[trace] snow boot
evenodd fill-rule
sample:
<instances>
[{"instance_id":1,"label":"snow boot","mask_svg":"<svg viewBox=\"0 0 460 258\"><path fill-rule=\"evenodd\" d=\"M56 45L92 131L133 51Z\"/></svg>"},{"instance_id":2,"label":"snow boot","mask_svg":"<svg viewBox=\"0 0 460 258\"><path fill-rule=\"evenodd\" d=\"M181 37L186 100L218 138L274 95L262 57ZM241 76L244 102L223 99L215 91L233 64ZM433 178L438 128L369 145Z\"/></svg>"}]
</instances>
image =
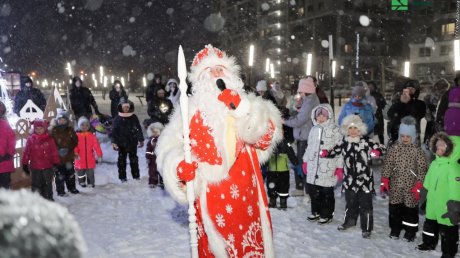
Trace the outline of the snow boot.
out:
<instances>
[{"instance_id":1,"label":"snow boot","mask_svg":"<svg viewBox=\"0 0 460 258\"><path fill-rule=\"evenodd\" d=\"M328 224L332 222L332 218L321 218L318 220L318 224L320 225L324 225Z\"/></svg>"},{"instance_id":2,"label":"snow boot","mask_svg":"<svg viewBox=\"0 0 460 258\"><path fill-rule=\"evenodd\" d=\"M272 196L269 200L269 205L268 203L269 208L276 208L276 198L272 198Z\"/></svg>"},{"instance_id":3,"label":"snow boot","mask_svg":"<svg viewBox=\"0 0 460 258\"><path fill-rule=\"evenodd\" d=\"M371 232L369 231L363 231L362 233L362 237L365 239L370 239L371 235Z\"/></svg>"},{"instance_id":4,"label":"snow boot","mask_svg":"<svg viewBox=\"0 0 460 258\"><path fill-rule=\"evenodd\" d=\"M398 240L400 235L400 231L396 230L394 230L392 229L389 236L391 239Z\"/></svg>"},{"instance_id":5,"label":"snow boot","mask_svg":"<svg viewBox=\"0 0 460 258\"><path fill-rule=\"evenodd\" d=\"M343 223L345 224L340 225L337 229L340 231L345 231L355 226L356 225L350 225Z\"/></svg>"},{"instance_id":6,"label":"snow boot","mask_svg":"<svg viewBox=\"0 0 460 258\"><path fill-rule=\"evenodd\" d=\"M427 243L421 243L423 244L418 245L417 249L420 251L430 251L435 250L435 246L432 245Z\"/></svg>"},{"instance_id":7,"label":"snow boot","mask_svg":"<svg viewBox=\"0 0 460 258\"><path fill-rule=\"evenodd\" d=\"M313 214L312 214L307 217L307 220L311 222L313 222L319 220L320 217L319 214L315 214L317 213Z\"/></svg>"},{"instance_id":8,"label":"snow boot","mask_svg":"<svg viewBox=\"0 0 460 258\"><path fill-rule=\"evenodd\" d=\"M287 209L287 198L280 198L280 209L285 210Z\"/></svg>"}]
</instances>

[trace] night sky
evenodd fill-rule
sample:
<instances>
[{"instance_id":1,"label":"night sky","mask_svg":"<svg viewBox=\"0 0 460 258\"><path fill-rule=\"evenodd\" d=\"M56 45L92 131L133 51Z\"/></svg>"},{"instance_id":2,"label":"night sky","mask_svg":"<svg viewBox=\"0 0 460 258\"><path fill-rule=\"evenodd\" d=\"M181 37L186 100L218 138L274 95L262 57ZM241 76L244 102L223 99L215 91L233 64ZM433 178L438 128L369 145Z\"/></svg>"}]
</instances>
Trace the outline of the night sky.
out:
<instances>
[{"instance_id":1,"label":"night sky","mask_svg":"<svg viewBox=\"0 0 460 258\"><path fill-rule=\"evenodd\" d=\"M38 0L6 0L0 2L0 56L8 66L7 70L13 69L25 73L36 71L39 77L63 77L66 73L65 69L66 62L72 62L74 71L97 72L99 65L103 65L109 72L123 74L132 69L136 72L132 75L139 78L143 73L160 72L166 75L175 71L178 45L183 44L187 61L190 63L193 55L208 43L212 43L217 34L205 30L204 19L210 15L212 7L210 0L188 0L184 1L164 0L72 0L60 1Z\"/></svg>"}]
</instances>

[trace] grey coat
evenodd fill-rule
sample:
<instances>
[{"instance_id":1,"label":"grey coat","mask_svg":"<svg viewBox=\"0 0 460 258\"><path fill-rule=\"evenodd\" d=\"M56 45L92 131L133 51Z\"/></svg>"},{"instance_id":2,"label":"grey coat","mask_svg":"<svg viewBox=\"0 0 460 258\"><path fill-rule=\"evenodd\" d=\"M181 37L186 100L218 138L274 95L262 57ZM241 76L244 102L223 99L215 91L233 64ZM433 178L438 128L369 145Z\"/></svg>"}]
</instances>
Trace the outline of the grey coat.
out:
<instances>
[{"instance_id":1,"label":"grey coat","mask_svg":"<svg viewBox=\"0 0 460 258\"><path fill-rule=\"evenodd\" d=\"M295 140L302 141L307 141L310 131L313 126L313 123L311 119L311 114L313 109L320 104L318 96L314 93L307 96L303 97L302 101L302 105L300 109L296 115L292 117L285 121L285 125L293 128L293 135Z\"/></svg>"}]
</instances>

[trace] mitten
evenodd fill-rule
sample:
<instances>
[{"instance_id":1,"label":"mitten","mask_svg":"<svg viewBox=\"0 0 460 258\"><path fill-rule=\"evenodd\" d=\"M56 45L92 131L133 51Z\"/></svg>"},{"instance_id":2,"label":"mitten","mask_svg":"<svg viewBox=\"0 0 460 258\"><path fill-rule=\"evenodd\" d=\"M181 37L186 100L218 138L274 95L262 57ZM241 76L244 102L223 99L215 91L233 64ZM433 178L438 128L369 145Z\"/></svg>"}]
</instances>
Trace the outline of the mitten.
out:
<instances>
[{"instance_id":1,"label":"mitten","mask_svg":"<svg viewBox=\"0 0 460 258\"><path fill-rule=\"evenodd\" d=\"M143 141L139 142L138 147L138 148L142 148L144 146L144 142Z\"/></svg>"},{"instance_id":2,"label":"mitten","mask_svg":"<svg viewBox=\"0 0 460 258\"><path fill-rule=\"evenodd\" d=\"M30 171L28 165L27 164L23 164L22 167L23 170L26 174L30 175Z\"/></svg>"},{"instance_id":3,"label":"mitten","mask_svg":"<svg viewBox=\"0 0 460 258\"><path fill-rule=\"evenodd\" d=\"M420 191L423 187L423 186L422 182L418 181L417 182L413 188L412 187L411 191L413 194L414 198L416 201L420 200Z\"/></svg>"},{"instance_id":4,"label":"mitten","mask_svg":"<svg viewBox=\"0 0 460 258\"><path fill-rule=\"evenodd\" d=\"M307 172L307 162L303 162L302 167L303 172L306 176Z\"/></svg>"},{"instance_id":5,"label":"mitten","mask_svg":"<svg viewBox=\"0 0 460 258\"><path fill-rule=\"evenodd\" d=\"M328 150L324 149L322 151L321 149L320 156L322 158L323 158L327 157L329 153Z\"/></svg>"},{"instance_id":6,"label":"mitten","mask_svg":"<svg viewBox=\"0 0 460 258\"><path fill-rule=\"evenodd\" d=\"M237 108L239 105L241 101L241 99L239 95L236 91L228 89L225 89L219 94L218 99L218 100L224 103L228 108L233 110Z\"/></svg>"},{"instance_id":7,"label":"mitten","mask_svg":"<svg viewBox=\"0 0 460 258\"><path fill-rule=\"evenodd\" d=\"M119 149L118 145L114 143L112 143L112 146L113 150L118 151Z\"/></svg>"},{"instance_id":8,"label":"mitten","mask_svg":"<svg viewBox=\"0 0 460 258\"><path fill-rule=\"evenodd\" d=\"M370 151L370 156L373 158L379 158L381 156L381 152L378 150L374 149Z\"/></svg>"},{"instance_id":9,"label":"mitten","mask_svg":"<svg viewBox=\"0 0 460 258\"><path fill-rule=\"evenodd\" d=\"M460 219L460 203L459 201L449 200L447 203L447 213L443 214L442 217L443 218L449 218L450 221L454 226L458 224Z\"/></svg>"},{"instance_id":10,"label":"mitten","mask_svg":"<svg viewBox=\"0 0 460 258\"><path fill-rule=\"evenodd\" d=\"M336 176L338 181L341 182L343 179L343 172L344 172L343 168L336 168L335 172L335 176Z\"/></svg>"},{"instance_id":11,"label":"mitten","mask_svg":"<svg viewBox=\"0 0 460 258\"><path fill-rule=\"evenodd\" d=\"M196 162L188 163L184 160L182 160L178 165L176 171L178 177L180 181L188 182L194 179L195 177L195 173L198 166L198 165Z\"/></svg>"},{"instance_id":12,"label":"mitten","mask_svg":"<svg viewBox=\"0 0 460 258\"><path fill-rule=\"evenodd\" d=\"M389 182L390 182L389 178L383 177L381 177L381 185L380 189L381 193L385 193L389 191Z\"/></svg>"}]
</instances>

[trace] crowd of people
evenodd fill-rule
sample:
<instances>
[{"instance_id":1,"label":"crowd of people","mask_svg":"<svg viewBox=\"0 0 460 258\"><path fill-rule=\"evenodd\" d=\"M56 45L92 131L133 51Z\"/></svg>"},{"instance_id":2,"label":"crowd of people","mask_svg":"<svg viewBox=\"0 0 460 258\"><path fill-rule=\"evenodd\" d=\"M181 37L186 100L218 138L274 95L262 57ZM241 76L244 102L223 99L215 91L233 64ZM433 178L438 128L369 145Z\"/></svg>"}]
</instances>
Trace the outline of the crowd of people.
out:
<instances>
[{"instance_id":1,"label":"crowd of people","mask_svg":"<svg viewBox=\"0 0 460 258\"><path fill-rule=\"evenodd\" d=\"M433 85L433 90L420 101L421 86L416 80L409 80L400 87L388 103L375 82L357 81L351 89L351 97L341 109L337 121L329 101L313 76L300 79L291 94L283 90L278 82L258 81L254 89L239 78L233 61L217 49L207 46L207 51L195 58L190 79L192 83L191 97L194 109L190 110L191 147L194 158L192 163L182 161L183 147L176 143L183 141L178 132L180 98L181 93L176 79L170 78L164 86L161 76L157 75L145 93L149 118L141 123L121 81L114 81L110 94L111 135L112 149L118 152L118 174L121 182L127 182L127 158L133 179L139 180L138 149L145 146L143 128L148 136L145 153L149 171L149 186L165 188L179 200L184 202L183 183L196 179L200 184L195 205L203 218L199 218L199 227L206 226L209 214L219 213L221 208L209 206L223 187L256 189L233 176L231 180L221 180L230 175L253 173L252 183L266 183L268 197L253 196L254 204L286 210L288 196L309 196L312 212L305 220L325 225L332 221L335 208L334 190L339 184L345 197L346 211L344 221L337 229L343 232L356 225L359 217L363 239L371 238L373 227L373 198L376 182L371 164L373 158L383 158L383 165L380 182L380 192L389 194L389 238L399 239L402 231L405 241L413 242L419 229L419 207L427 211L422 234L423 243L418 246L419 251L434 250L440 237L443 257L454 257L457 252L458 228L460 209L460 88L457 77L452 88L445 79ZM92 94L79 77L74 77L69 93L70 110L59 110L52 121L37 119L31 122L32 127L21 161L23 170L32 177L32 189L48 200L53 200L53 179L59 196L67 196L66 191L78 195L77 184L81 187L95 187L94 168L102 160L103 153L92 127L93 114L102 115ZM0 188L10 188L15 142L15 135L5 119L6 106L0 103L0 156ZM29 98L40 108L45 108L44 96L28 77L24 77L22 86L15 99L14 112L18 114ZM202 255L220 249L206 239L199 239ZM257 213L264 227L271 223L261 208ZM272 250L266 232L262 232L266 250ZM290 170L294 173L295 188L290 192ZM230 233L217 230L207 236L214 242L217 233ZM428 159L423 144L427 145L432 158ZM427 121L425 130L421 128L423 117ZM387 142L385 142L385 120L387 120ZM213 61L201 71L201 64ZM223 79L223 89L215 80ZM225 88L228 82L234 83L233 88ZM232 199L231 205L244 205Z\"/></svg>"}]
</instances>

